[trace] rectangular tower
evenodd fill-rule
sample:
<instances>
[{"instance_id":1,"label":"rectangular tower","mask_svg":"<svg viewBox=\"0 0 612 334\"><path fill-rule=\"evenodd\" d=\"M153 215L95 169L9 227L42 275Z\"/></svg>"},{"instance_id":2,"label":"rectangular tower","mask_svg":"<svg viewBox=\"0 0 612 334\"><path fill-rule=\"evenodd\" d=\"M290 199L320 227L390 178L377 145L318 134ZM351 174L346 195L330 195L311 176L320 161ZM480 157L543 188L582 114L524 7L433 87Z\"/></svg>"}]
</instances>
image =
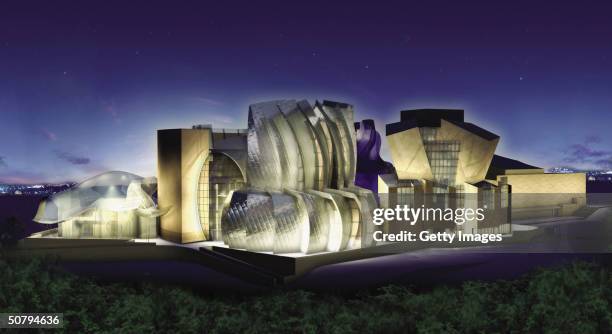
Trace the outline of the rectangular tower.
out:
<instances>
[{"instance_id":1,"label":"rectangular tower","mask_svg":"<svg viewBox=\"0 0 612 334\"><path fill-rule=\"evenodd\" d=\"M198 188L200 173L212 147L212 128L195 128L193 129L170 129L158 130L157 134L158 150L158 205L163 214L160 218L161 234L162 238L173 242L186 243L205 240L207 237L200 223L200 217L198 207Z\"/></svg>"}]
</instances>

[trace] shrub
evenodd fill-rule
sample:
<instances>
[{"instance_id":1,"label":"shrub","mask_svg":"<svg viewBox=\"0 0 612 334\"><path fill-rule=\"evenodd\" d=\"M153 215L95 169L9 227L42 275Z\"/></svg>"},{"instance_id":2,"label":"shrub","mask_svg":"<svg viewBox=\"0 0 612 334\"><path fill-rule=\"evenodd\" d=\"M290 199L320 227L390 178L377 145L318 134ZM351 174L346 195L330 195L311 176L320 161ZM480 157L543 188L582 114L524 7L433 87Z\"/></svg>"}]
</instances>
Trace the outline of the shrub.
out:
<instances>
[{"instance_id":1,"label":"shrub","mask_svg":"<svg viewBox=\"0 0 612 334\"><path fill-rule=\"evenodd\" d=\"M349 295L277 290L265 294L245 296L219 295L204 295L188 289L148 284L103 284L57 270L50 260L33 259L28 261L0 261L0 312L63 312L66 324L62 332L117 332L254 333L381 333L522 333L526 332L549 333L603 333L612 328L612 276L606 267L585 263L575 263L558 268L542 269L518 280L486 283L480 282L468 282L456 287L440 286L426 292L417 293L408 287L393 285Z\"/></svg>"}]
</instances>

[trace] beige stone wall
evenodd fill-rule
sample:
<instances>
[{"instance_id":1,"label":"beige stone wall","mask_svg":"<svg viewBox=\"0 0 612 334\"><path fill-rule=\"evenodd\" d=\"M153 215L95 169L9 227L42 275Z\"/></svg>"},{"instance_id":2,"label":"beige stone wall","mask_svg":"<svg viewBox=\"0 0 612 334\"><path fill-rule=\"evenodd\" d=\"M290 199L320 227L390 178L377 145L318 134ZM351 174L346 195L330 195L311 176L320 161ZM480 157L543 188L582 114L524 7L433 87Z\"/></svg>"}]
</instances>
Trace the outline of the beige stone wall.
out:
<instances>
[{"instance_id":1,"label":"beige stone wall","mask_svg":"<svg viewBox=\"0 0 612 334\"><path fill-rule=\"evenodd\" d=\"M485 139L461 128L445 120L441 120L441 126L438 135L440 140L451 140L460 141L460 149L458 166L457 170L456 183L460 184L465 182L472 183L484 180L495 151L499 138L492 140Z\"/></svg>"},{"instance_id":2,"label":"beige stone wall","mask_svg":"<svg viewBox=\"0 0 612 334\"><path fill-rule=\"evenodd\" d=\"M512 215L513 219L528 219L541 217L558 216L569 216L574 214L576 210L585 205L586 199L586 175L583 173L561 174L553 174L538 173L534 174L522 174L500 175L497 178L500 182L504 177L512 188Z\"/></svg>"},{"instance_id":3,"label":"beige stone wall","mask_svg":"<svg viewBox=\"0 0 612 334\"><path fill-rule=\"evenodd\" d=\"M484 179L500 138L489 140L483 138L461 128L445 120L441 120L441 126L438 131L438 140L449 141L460 141L460 147L459 158L456 179L456 184L477 182ZM414 179L433 180L432 173L419 129L417 127L387 136L387 142L399 180Z\"/></svg>"},{"instance_id":4,"label":"beige stone wall","mask_svg":"<svg viewBox=\"0 0 612 334\"><path fill-rule=\"evenodd\" d=\"M181 146L181 129L172 129L170 130L159 130L157 134L158 158L157 181L158 179L158 206L163 213L160 219L160 224L161 236L165 239L176 242L181 242Z\"/></svg>"},{"instance_id":5,"label":"beige stone wall","mask_svg":"<svg viewBox=\"0 0 612 334\"><path fill-rule=\"evenodd\" d=\"M164 239L184 243L205 240L208 236L204 234L200 222L197 204L197 196L199 177L202 166L208 155L211 148L211 129L171 129L158 131L158 203L160 210L165 213L160 217L161 234Z\"/></svg>"},{"instance_id":6,"label":"beige stone wall","mask_svg":"<svg viewBox=\"0 0 612 334\"><path fill-rule=\"evenodd\" d=\"M507 178L507 183L511 185L513 194L581 194L586 193L586 175L583 173L557 174L544 174L539 173L535 174L522 174L500 175L496 178L499 182L502 178Z\"/></svg>"},{"instance_id":7,"label":"beige stone wall","mask_svg":"<svg viewBox=\"0 0 612 334\"><path fill-rule=\"evenodd\" d=\"M431 170L420 133L419 128L414 128L386 136L393 163L396 169L397 175L399 180L418 179L433 179L433 175Z\"/></svg>"},{"instance_id":8,"label":"beige stone wall","mask_svg":"<svg viewBox=\"0 0 612 334\"><path fill-rule=\"evenodd\" d=\"M198 208L198 189L199 177L204 163L210 151L212 144L211 139L212 137L210 129L188 129L182 131L182 142L181 149L182 153L181 166L181 183L182 181L181 201L182 213L181 222L182 228L181 233L182 243L206 240L208 240L208 228L202 228L202 225L209 226L209 222L203 222L200 225L200 218Z\"/></svg>"}]
</instances>

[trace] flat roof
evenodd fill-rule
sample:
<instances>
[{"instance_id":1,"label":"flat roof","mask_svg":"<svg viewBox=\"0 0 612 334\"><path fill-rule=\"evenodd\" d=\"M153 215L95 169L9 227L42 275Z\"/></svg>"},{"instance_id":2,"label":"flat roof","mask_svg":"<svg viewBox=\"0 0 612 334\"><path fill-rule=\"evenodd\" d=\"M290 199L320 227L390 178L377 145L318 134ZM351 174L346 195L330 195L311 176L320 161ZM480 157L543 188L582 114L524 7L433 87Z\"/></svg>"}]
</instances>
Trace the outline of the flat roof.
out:
<instances>
[{"instance_id":1,"label":"flat roof","mask_svg":"<svg viewBox=\"0 0 612 334\"><path fill-rule=\"evenodd\" d=\"M398 122L386 124L385 131L387 136L418 127L441 127L441 119L437 120L427 119L428 120L409 119ZM499 139L499 136L472 123L444 119L447 121L459 127L484 139L489 140Z\"/></svg>"},{"instance_id":2,"label":"flat roof","mask_svg":"<svg viewBox=\"0 0 612 334\"><path fill-rule=\"evenodd\" d=\"M441 119L450 120L448 121L464 122L464 110L460 109L447 109L425 108L422 109L416 109L402 110L400 113L400 120L403 121L415 120L420 123L426 123L439 124Z\"/></svg>"}]
</instances>

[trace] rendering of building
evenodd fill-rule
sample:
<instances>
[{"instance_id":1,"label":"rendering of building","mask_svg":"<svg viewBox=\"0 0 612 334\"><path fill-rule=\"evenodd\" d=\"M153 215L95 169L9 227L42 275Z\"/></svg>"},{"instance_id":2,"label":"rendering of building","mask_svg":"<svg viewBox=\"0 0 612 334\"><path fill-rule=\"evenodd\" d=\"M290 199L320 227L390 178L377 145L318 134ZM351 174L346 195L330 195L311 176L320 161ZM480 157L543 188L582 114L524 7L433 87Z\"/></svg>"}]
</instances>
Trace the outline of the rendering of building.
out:
<instances>
[{"instance_id":1,"label":"rendering of building","mask_svg":"<svg viewBox=\"0 0 612 334\"><path fill-rule=\"evenodd\" d=\"M374 232L380 228L385 232L397 232L406 230L457 231L511 234L511 220L570 215L585 204L586 179L583 173L546 174L543 169L494 154L500 137L465 120L463 110L439 109L402 110L400 121L386 126L386 137L393 164L384 161L380 156L381 139L371 119L354 123L353 106L328 100L311 105L307 100L280 100L254 104L249 107L248 129L216 129L209 125L198 125L188 129L158 129L158 180L145 179L129 173L111 172L97 176L42 201L34 220L44 224L59 224L54 236L63 238L137 239L158 237L176 243L206 242L219 252L246 251L294 255L334 252L375 246ZM432 208L486 208L485 220L466 219L462 224L432 220L409 226L390 223L380 227L372 223L372 211L378 207L391 208L397 205Z\"/></svg>"},{"instance_id":2,"label":"rendering of building","mask_svg":"<svg viewBox=\"0 0 612 334\"><path fill-rule=\"evenodd\" d=\"M584 173L560 174L546 174L543 169L525 164L519 161L494 155L500 137L471 123L465 122L463 110L435 109L402 110L400 122L386 125L387 141L396 173L379 175L378 189L381 207L391 207L397 204L467 207L486 207L495 218L475 225L469 222L456 228L478 231L495 227L501 232L510 232L510 219L524 219L544 216L569 215L585 204L586 181Z\"/></svg>"},{"instance_id":3,"label":"rendering of building","mask_svg":"<svg viewBox=\"0 0 612 334\"><path fill-rule=\"evenodd\" d=\"M401 111L400 122L388 124L386 128L387 141L396 172L395 174L379 175L378 189L381 207L392 207L399 205L434 207L458 207L473 208L486 207L488 216L485 222L468 221L460 226L432 221L428 222L429 226L414 226L415 229L431 229L441 231L449 229L456 229L474 232L483 228L482 224L498 227L497 233L510 233L508 209L509 205L509 187L503 182L491 182L485 179L491 161L500 137L471 123L464 122L464 110L448 109L417 109Z\"/></svg>"},{"instance_id":4,"label":"rendering of building","mask_svg":"<svg viewBox=\"0 0 612 334\"><path fill-rule=\"evenodd\" d=\"M463 110L419 109L401 111L401 122L386 125L387 140L396 171L399 180L426 180L431 182L433 188L444 189L448 187L460 188L466 184L473 184L484 180L490 163L499 140L498 136L471 123L464 122Z\"/></svg>"},{"instance_id":5,"label":"rendering of building","mask_svg":"<svg viewBox=\"0 0 612 334\"><path fill-rule=\"evenodd\" d=\"M216 130L209 126L195 126L191 129L171 129L158 131L158 205L165 213L161 218L160 224L161 236L165 239L176 242L183 243L210 240L221 240L220 223L223 206L228 204L233 191L244 187L246 182L247 134L245 130Z\"/></svg>"},{"instance_id":6,"label":"rendering of building","mask_svg":"<svg viewBox=\"0 0 612 334\"><path fill-rule=\"evenodd\" d=\"M96 176L81 183L69 190L55 194L41 202L34 221L44 224L58 224L56 237L69 238L153 238L157 236L157 217L159 213L151 196L155 190L155 181L151 179L146 179L130 173L113 171Z\"/></svg>"},{"instance_id":7,"label":"rendering of building","mask_svg":"<svg viewBox=\"0 0 612 334\"><path fill-rule=\"evenodd\" d=\"M541 217L570 216L580 208L586 205L586 173L545 173L543 168L532 166L513 159L495 155L487 173L487 179L501 183L508 184L512 190L512 219L523 219Z\"/></svg>"},{"instance_id":8,"label":"rendering of building","mask_svg":"<svg viewBox=\"0 0 612 334\"><path fill-rule=\"evenodd\" d=\"M370 191L355 186L356 152L352 105L327 101L312 106L306 101L282 100L254 104L249 107L248 130L218 131L206 126L189 129L158 130L158 151L159 207L166 212L161 218L161 234L163 238L182 243L200 241L221 240L233 248L280 253L307 253L355 248L371 243L371 233L367 233L370 211L377 205Z\"/></svg>"},{"instance_id":9,"label":"rendering of building","mask_svg":"<svg viewBox=\"0 0 612 334\"><path fill-rule=\"evenodd\" d=\"M227 212L222 219L223 239L230 247L258 251L268 251L276 253L308 253L358 248L373 243L368 228L374 228L369 222L376 203L373 195L370 191L355 186L356 151L353 124L353 109L349 104L326 101L311 106L307 101L282 100L250 105L249 113L247 179L247 189L235 192Z\"/></svg>"}]
</instances>

